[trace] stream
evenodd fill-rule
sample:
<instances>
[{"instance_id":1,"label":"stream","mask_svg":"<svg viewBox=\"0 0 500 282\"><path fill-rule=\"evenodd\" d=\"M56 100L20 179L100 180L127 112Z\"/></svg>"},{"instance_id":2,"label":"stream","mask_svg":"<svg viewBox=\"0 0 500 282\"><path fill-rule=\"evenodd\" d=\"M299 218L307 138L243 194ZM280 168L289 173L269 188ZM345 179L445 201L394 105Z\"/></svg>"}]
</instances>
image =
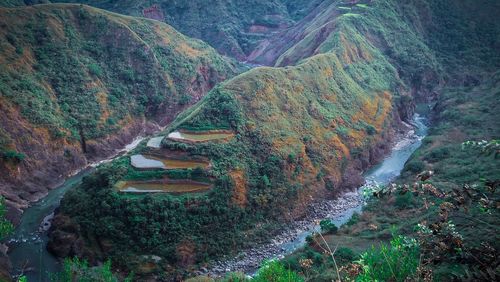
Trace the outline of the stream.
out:
<instances>
[{"instance_id":1,"label":"stream","mask_svg":"<svg viewBox=\"0 0 500 282\"><path fill-rule=\"evenodd\" d=\"M92 164L70 177L60 186L50 191L47 196L24 211L19 226L15 229L14 234L7 239L9 250L8 254L13 266L13 270L16 275L24 274L30 282L40 281L49 281L49 274L59 271L61 266L57 259L46 250L48 239L47 232L53 214L65 192L79 184L85 176L93 172L97 165L111 161L115 158L133 149L145 138L139 137L112 157ZM310 216L303 220L295 222L285 231L271 240L269 244L245 251L235 258L214 263L210 270L202 270L202 272L216 275L220 275L228 271L242 271L253 274L264 259L279 258L296 250L304 245L307 236L319 230L319 226L315 222L320 219L330 218L338 226L347 222L355 212L361 212L364 202L360 194L362 187L356 192L347 193L335 200L318 202L310 206L309 212ZM378 184L383 185L390 183L398 176L412 153L421 145L421 141L427 133L427 127L424 123L425 119L416 114L411 128L405 136L400 136L399 140L394 146L390 155L382 162L365 173L366 185Z\"/></svg>"},{"instance_id":2,"label":"stream","mask_svg":"<svg viewBox=\"0 0 500 282\"><path fill-rule=\"evenodd\" d=\"M49 191L48 195L34 204L24 211L20 223L16 228L14 232L7 240L7 244L9 248L8 255L12 263L13 271L16 276L22 274L26 276L29 282L42 281L50 281L49 274L60 270L61 264L53 255L48 252L46 248L48 240L48 236L47 232L55 210L59 205L60 201L66 192L80 183L84 177L93 172L98 165L109 162L118 157L136 148L145 138L143 137L137 137L130 143L111 157L94 163L90 163L87 167L74 173L74 175L65 180L63 184Z\"/></svg>"}]
</instances>

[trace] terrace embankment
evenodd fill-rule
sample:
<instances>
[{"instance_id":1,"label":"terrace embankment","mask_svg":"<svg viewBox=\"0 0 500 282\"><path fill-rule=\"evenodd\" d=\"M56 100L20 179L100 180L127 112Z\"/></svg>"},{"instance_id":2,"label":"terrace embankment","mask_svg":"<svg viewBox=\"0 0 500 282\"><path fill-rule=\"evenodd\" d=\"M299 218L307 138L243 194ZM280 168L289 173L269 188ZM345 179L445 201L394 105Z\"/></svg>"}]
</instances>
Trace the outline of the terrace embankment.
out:
<instances>
[{"instance_id":1,"label":"terrace embankment","mask_svg":"<svg viewBox=\"0 0 500 282\"><path fill-rule=\"evenodd\" d=\"M234 137L234 133L228 130L218 130L198 131L186 130L180 129L180 130L169 133L167 137L171 140L176 141L191 143L197 143L213 141L226 141Z\"/></svg>"},{"instance_id":2,"label":"terrace embankment","mask_svg":"<svg viewBox=\"0 0 500 282\"><path fill-rule=\"evenodd\" d=\"M120 192L127 193L169 193L174 194L197 193L207 191L213 186L207 183L199 182L188 180L150 180L148 181L119 181L115 186Z\"/></svg>"}]
</instances>

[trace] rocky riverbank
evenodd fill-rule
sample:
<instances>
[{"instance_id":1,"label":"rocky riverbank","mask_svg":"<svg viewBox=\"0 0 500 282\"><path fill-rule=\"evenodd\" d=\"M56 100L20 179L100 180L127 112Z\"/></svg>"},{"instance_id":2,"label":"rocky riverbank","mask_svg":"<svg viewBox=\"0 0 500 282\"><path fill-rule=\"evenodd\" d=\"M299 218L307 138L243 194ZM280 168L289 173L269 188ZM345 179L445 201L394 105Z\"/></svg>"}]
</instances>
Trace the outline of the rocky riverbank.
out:
<instances>
[{"instance_id":1,"label":"rocky riverbank","mask_svg":"<svg viewBox=\"0 0 500 282\"><path fill-rule=\"evenodd\" d=\"M283 246L295 240L302 234L306 232L315 230L318 221L327 218L335 219L341 217L347 210L361 208L364 202L362 196L357 192L349 192L334 200L326 200L315 202L309 206L306 215L303 219L292 222L287 229L272 239L270 243L244 251L234 258L229 260L215 262L210 269L202 269L200 274L215 276L220 276L231 271L237 271L244 272L248 274L254 272L264 260L275 258L281 258L292 250Z\"/></svg>"},{"instance_id":2,"label":"rocky riverbank","mask_svg":"<svg viewBox=\"0 0 500 282\"><path fill-rule=\"evenodd\" d=\"M422 116L416 115L412 124L402 123L402 130L394 139L391 152L381 165L365 178L365 184L355 191L348 192L335 199L324 199L318 200L309 205L302 219L291 222L286 229L272 239L269 243L252 248L242 252L235 257L228 260L223 260L213 263L209 269L203 268L199 271L199 275L222 276L228 272L238 271L250 274L255 272L265 259L282 258L304 244L306 237L311 234L320 230L318 222L324 219L330 219L337 225L341 225L348 221L354 212L361 212L364 201L361 191L366 187L389 183L397 177L411 154L419 145L425 134L425 127Z\"/></svg>"}]
</instances>

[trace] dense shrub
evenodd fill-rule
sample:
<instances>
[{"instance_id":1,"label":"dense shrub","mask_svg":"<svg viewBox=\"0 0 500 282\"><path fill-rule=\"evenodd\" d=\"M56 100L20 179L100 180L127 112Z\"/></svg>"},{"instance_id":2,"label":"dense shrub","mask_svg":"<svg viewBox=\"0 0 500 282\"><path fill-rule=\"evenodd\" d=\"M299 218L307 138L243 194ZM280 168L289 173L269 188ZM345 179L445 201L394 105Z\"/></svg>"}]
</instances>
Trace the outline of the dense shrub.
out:
<instances>
[{"instance_id":1,"label":"dense shrub","mask_svg":"<svg viewBox=\"0 0 500 282\"><path fill-rule=\"evenodd\" d=\"M366 131L369 135L373 135L377 133L377 131L375 127L371 125L367 125L366 127Z\"/></svg>"},{"instance_id":2,"label":"dense shrub","mask_svg":"<svg viewBox=\"0 0 500 282\"><path fill-rule=\"evenodd\" d=\"M68 258L64 260L61 272L55 273L52 274L51 281L56 282L66 282L70 281L77 282L117 282L121 281L125 282L129 282L133 281L133 274L129 275L128 277L123 280L118 279L118 277L113 274L111 267L111 263L108 259L102 266L90 267L87 261L78 259L76 257L72 259Z\"/></svg>"},{"instance_id":3,"label":"dense shrub","mask_svg":"<svg viewBox=\"0 0 500 282\"><path fill-rule=\"evenodd\" d=\"M372 249L362 254L360 259L356 262L361 265L362 273L355 279L358 281L394 281L401 282L416 278L417 268L419 265L419 257L420 253L418 244L415 239L402 236L397 236L391 240L390 245L381 244L378 248L372 247Z\"/></svg>"},{"instance_id":4,"label":"dense shrub","mask_svg":"<svg viewBox=\"0 0 500 282\"><path fill-rule=\"evenodd\" d=\"M427 153L426 157L425 155L425 160L429 161L430 162L435 162L447 157L450 155L450 149L446 147L439 147L435 149L434 149Z\"/></svg>"},{"instance_id":5,"label":"dense shrub","mask_svg":"<svg viewBox=\"0 0 500 282\"><path fill-rule=\"evenodd\" d=\"M337 232L338 228L330 219L324 219L326 220L321 220L320 223L321 231L324 233L330 234L334 234Z\"/></svg>"},{"instance_id":6,"label":"dense shrub","mask_svg":"<svg viewBox=\"0 0 500 282\"><path fill-rule=\"evenodd\" d=\"M93 75L98 76L96 77L101 77L103 73L102 69L101 68L98 64L94 63L93 63L88 66L89 72Z\"/></svg>"},{"instance_id":7,"label":"dense shrub","mask_svg":"<svg viewBox=\"0 0 500 282\"><path fill-rule=\"evenodd\" d=\"M410 193L406 193L402 195L400 194L399 193L396 197L395 203L394 206L400 209L410 208L412 207L414 202L413 195Z\"/></svg>"},{"instance_id":8,"label":"dense shrub","mask_svg":"<svg viewBox=\"0 0 500 282\"><path fill-rule=\"evenodd\" d=\"M11 161L15 163L18 163L24 160L26 156L25 155L25 154L12 150L5 150L4 152L0 151L0 157L6 161Z\"/></svg>"},{"instance_id":9,"label":"dense shrub","mask_svg":"<svg viewBox=\"0 0 500 282\"><path fill-rule=\"evenodd\" d=\"M299 282L304 281L304 278L299 275L295 272L286 268L283 264L278 261L269 261L264 263L258 271L255 277L250 281L259 282Z\"/></svg>"},{"instance_id":10,"label":"dense shrub","mask_svg":"<svg viewBox=\"0 0 500 282\"><path fill-rule=\"evenodd\" d=\"M357 224L359 222L360 218L360 214L356 212L355 212L346 224L347 226L351 226Z\"/></svg>"},{"instance_id":11,"label":"dense shrub","mask_svg":"<svg viewBox=\"0 0 500 282\"><path fill-rule=\"evenodd\" d=\"M5 218L5 217L7 210L5 205L5 201L3 197L0 197L0 240L4 239L5 237L6 236L12 232L14 228L11 222Z\"/></svg>"},{"instance_id":12,"label":"dense shrub","mask_svg":"<svg viewBox=\"0 0 500 282\"><path fill-rule=\"evenodd\" d=\"M418 160L412 160L405 165L405 171L409 171L413 173L418 173L424 170L425 168L425 164L422 162Z\"/></svg>"}]
</instances>

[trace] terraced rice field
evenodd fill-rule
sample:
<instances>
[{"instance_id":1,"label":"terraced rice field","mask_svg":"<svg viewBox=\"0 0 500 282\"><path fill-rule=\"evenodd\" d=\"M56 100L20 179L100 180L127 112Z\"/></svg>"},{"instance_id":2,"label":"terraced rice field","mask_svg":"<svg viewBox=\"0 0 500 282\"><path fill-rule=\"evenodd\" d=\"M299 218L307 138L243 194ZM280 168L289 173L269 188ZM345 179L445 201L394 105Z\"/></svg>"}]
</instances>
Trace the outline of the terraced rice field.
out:
<instances>
[{"instance_id":1,"label":"terraced rice field","mask_svg":"<svg viewBox=\"0 0 500 282\"><path fill-rule=\"evenodd\" d=\"M141 169L182 169L206 168L210 165L208 162L200 160L185 160L170 158L164 158L156 156L150 155L132 155L131 158L131 165L136 168Z\"/></svg>"},{"instance_id":2,"label":"terraced rice field","mask_svg":"<svg viewBox=\"0 0 500 282\"><path fill-rule=\"evenodd\" d=\"M192 132L174 131L169 134L168 137L169 138L173 140L180 140L180 141L184 140L192 142L204 142L216 140L221 140L230 138L234 136L234 134L233 133L223 132Z\"/></svg>"},{"instance_id":3,"label":"terraced rice field","mask_svg":"<svg viewBox=\"0 0 500 282\"><path fill-rule=\"evenodd\" d=\"M116 184L116 188L121 192L128 193L170 193L174 194L197 193L207 191L213 186L207 183L198 182L187 180L181 181L171 181L167 182L151 181L121 181Z\"/></svg>"}]
</instances>

